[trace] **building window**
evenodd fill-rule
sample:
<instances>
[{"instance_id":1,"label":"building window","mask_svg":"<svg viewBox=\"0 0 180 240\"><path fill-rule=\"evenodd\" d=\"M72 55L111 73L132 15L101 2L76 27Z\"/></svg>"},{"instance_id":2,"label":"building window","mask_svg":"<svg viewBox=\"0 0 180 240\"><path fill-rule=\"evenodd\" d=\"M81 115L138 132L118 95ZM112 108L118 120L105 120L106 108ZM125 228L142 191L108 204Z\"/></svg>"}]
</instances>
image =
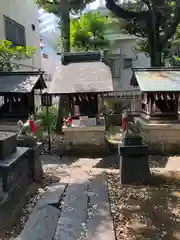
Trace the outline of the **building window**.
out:
<instances>
[{"instance_id":1,"label":"building window","mask_svg":"<svg viewBox=\"0 0 180 240\"><path fill-rule=\"evenodd\" d=\"M48 59L48 55L44 53L42 53L43 58L44 58Z\"/></svg>"},{"instance_id":2,"label":"building window","mask_svg":"<svg viewBox=\"0 0 180 240\"><path fill-rule=\"evenodd\" d=\"M25 32L25 28L21 25L13 20L6 16L4 16L5 29L5 33L6 39L7 40L12 42L14 46L26 46Z\"/></svg>"},{"instance_id":3,"label":"building window","mask_svg":"<svg viewBox=\"0 0 180 240\"><path fill-rule=\"evenodd\" d=\"M33 31L37 30L36 29L36 28L34 24L31 25Z\"/></svg>"},{"instance_id":4,"label":"building window","mask_svg":"<svg viewBox=\"0 0 180 240\"><path fill-rule=\"evenodd\" d=\"M124 60L124 69L127 69L132 68L132 59L131 58L127 58L125 59Z\"/></svg>"},{"instance_id":5,"label":"building window","mask_svg":"<svg viewBox=\"0 0 180 240\"><path fill-rule=\"evenodd\" d=\"M112 77L117 78L121 77L120 76L120 60L118 59L111 59L110 62L111 69L112 75Z\"/></svg>"}]
</instances>

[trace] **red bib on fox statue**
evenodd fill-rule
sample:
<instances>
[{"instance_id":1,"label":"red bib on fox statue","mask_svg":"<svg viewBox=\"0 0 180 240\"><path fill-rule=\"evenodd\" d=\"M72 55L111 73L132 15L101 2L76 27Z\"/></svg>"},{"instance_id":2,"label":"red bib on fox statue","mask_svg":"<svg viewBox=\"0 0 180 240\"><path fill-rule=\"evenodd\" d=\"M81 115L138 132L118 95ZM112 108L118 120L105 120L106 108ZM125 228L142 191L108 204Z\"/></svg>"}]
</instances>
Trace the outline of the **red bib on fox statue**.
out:
<instances>
[{"instance_id":1,"label":"red bib on fox statue","mask_svg":"<svg viewBox=\"0 0 180 240\"><path fill-rule=\"evenodd\" d=\"M122 115L122 129L124 137L127 136L127 124L128 120L127 122L128 118L127 120L128 117L127 110L125 110Z\"/></svg>"}]
</instances>

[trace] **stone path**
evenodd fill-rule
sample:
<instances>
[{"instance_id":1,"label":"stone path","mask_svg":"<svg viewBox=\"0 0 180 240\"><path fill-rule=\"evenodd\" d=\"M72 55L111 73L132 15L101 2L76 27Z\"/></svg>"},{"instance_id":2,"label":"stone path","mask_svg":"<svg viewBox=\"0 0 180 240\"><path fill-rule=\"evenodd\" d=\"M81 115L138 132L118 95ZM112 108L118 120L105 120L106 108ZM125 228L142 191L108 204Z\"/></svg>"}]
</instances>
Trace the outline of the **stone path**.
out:
<instances>
[{"instance_id":1,"label":"stone path","mask_svg":"<svg viewBox=\"0 0 180 240\"><path fill-rule=\"evenodd\" d=\"M106 184L106 176L103 169L92 168L102 159L81 158L77 159L70 157L64 157L60 160L56 158L49 159L44 156L42 160L44 169L51 169L51 171L55 171L61 178L60 182L55 184L54 186L49 187L43 196L38 202L26 224L24 229L18 239L25 240L33 239L34 240L82 240L115 240L115 237L112 218L111 218L109 202L108 191Z\"/></svg>"}]
</instances>

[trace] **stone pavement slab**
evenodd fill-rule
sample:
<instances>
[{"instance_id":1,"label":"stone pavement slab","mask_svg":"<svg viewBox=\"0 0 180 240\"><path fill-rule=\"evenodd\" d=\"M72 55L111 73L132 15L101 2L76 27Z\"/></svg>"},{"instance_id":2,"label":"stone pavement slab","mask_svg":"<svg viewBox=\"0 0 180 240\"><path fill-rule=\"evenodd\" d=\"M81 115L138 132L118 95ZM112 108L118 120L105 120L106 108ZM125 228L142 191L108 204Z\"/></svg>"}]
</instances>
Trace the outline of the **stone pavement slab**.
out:
<instances>
[{"instance_id":1,"label":"stone pavement slab","mask_svg":"<svg viewBox=\"0 0 180 240\"><path fill-rule=\"evenodd\" d=\"M42 208L47 205L54 205L58 203L60 199L64 192L66 185L68 184L63 182L61 183L55 184L48 187L47 188L47 189L41 197L37 202L35 207L33 211L37 211L37 210Z\"/></svg>"},{"instance_id":2,"label":"stone pavement slab","mask_svg":"<svg viewBox=\"0 0 180 240\"><path fill-rule=\"evenodd\" d=\"M67 191L66 195L64 199L64 205L62 209L61 215L58 223L55 235L54 240L76 240L81 239L81 235L82 235L84 231L83 226L87 218L87 196L88 174L81 172L81 173L77 171L76 175L75 173L74 173L70 181L70 185L67 189Z\"/></svg>"},{"instance_id":3,"label":"stone pavement slab","mask_svg":"<svg viewBox=\"0 0 180 240\"><path fill-rule=\"evenodd\" d=\"M30 216L23 230L19 236L16 240L49 240L53 239L55 233L57 221L58 221L60 214L60 210L54 207L48 205L43 208L37 211L34 211Z\"/></svg>"},{"instance_id":4,"label":"stone pavement slab","mask_svg":"<svg viewBox=\"0 0 180 240\"><path fill-rule=\"evenodd\" d=\"M89 188L90 192L89 197L90 195L90 201L92 212L92 216L89 220L87 226L87 236L86 240L115 240L115 236L114 231L113 222L110 211L109 198L108 194L108 190L105 177L105 174L101 172L101 174L98 174L94 175L90 183Z\"/></svg>"}]
</instances>

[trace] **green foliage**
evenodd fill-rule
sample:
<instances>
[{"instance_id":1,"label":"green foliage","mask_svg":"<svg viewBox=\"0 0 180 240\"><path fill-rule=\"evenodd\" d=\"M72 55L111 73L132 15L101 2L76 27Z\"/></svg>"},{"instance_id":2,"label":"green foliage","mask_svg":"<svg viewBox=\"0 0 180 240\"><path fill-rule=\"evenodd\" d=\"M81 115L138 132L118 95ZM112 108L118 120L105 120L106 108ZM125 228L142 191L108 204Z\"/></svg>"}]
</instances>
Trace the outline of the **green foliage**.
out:
<instances>
[{"instance_id":1,"label":"green foliage","mask_svg":"<svg viewBox=\"0 0 180 240\"><path fill-rule=\"evenodd\" d=\"M59 16L61 15L61 2L64 2L61 0L59 4L55 3L57 2L53 0L52 1L44 0L36 0L36 3L41 7L47 11L55 14ZM83 10L86 6L88 4L96 0L66 0L67 4L67 6L72 13L78 13L78 12Z\"/></svg>"},{"instance_id":2,"label":"green foliage","mask_svg":"<svg viewBox=\"0 0 180 240\"><path fill-rule=\"evenodd\" d=\"M12 43L12 42L5 40L0 40L0 71L11 71L19 69L19 65L17 61L18 60L24 59L26 58L30 58L35 54L36 50L34 47L25 46L27 47L18 46L14 47Z\"/></svg>"},{"instance_id":3,"label":"green foliage","mask_svg":"<svg viewBox=\"0 0 180 240\"><path fill-rule=\"evenodd\" d=\"M74 14L80 13L84 8L85 8L86 4L93 2L95 0L60 0L60 2L58 4L56 0L50 0L52 1L46 0L36 0L36 1L39 5L41 7L47 11L56 14L59 18L60 16L61 37L60 46L62 51L65 52L69 52L70 50L70 12Z\"/></svg>"},{"instance_id":4,"label":"green foliage","mask_svg":"<svg viewBox=\"0 0 180 240\"><path fill-rule=\"evenodd\" d=\"M175 66L180 66L180 23L177 28L175 33L172 38L169 39L167 43L162 52L164 60L166 65ZM143 52L148 56L150 55L150 51L148 41L148 39L140 39L137 44L135 48L134 47L135 52Z\"/></svg>"},{"instance_id":5,"label":"green foliage","mask_svg":"<svg viewBox=\"0 0 180 240\"><path fill-rule=\"evenodd\" d=\"M117 4L117 1L113 0L106 0L107 8L118 17L122 18L127 22L125 27L128 32L146 40L141 40L138 45L137 48L138 51L144 51L145 53L150 55L151 61L152 66L163 66L163 58L162 56L166 57L168 53L168 49L171 44L173 37L176 32L177 27L180 22L180 5L178 0L171 1L171 0L158 0L154 1L150 0L143 1L145 0L124 0L122 4Z\"/></svg>"},{"instance_id":6,"label":"green foliage","mask_svg":"<svg viewBox=\"0 0 180 240\"><path fill-rule=\"evenodd\" d=\"M54 131L56 126L57 118L57 108L53 107L49 107L48 110L48 112L46 107L44 107L36 114L36 118L41 121L41 128L43 131L47 131L49 127L50 131L50 132Z\"/></svg>"},{"instance_id":7,"label":"green foliage","mask_svg":"<svg viewBox=\"0 0 180 240\"><path fill-rule=\"evenodd\" d=\"M95 13L90 12L83 15L78 19L75 19L71 20L70 33L70 39L71 49L74 51L85 51L101 49L103 47L109 46L108 45L108 43L104 36L107 24L109 23L109 19L105 17L100 15L101 14L97 12Z\"/></svg>"}]
</instances>

